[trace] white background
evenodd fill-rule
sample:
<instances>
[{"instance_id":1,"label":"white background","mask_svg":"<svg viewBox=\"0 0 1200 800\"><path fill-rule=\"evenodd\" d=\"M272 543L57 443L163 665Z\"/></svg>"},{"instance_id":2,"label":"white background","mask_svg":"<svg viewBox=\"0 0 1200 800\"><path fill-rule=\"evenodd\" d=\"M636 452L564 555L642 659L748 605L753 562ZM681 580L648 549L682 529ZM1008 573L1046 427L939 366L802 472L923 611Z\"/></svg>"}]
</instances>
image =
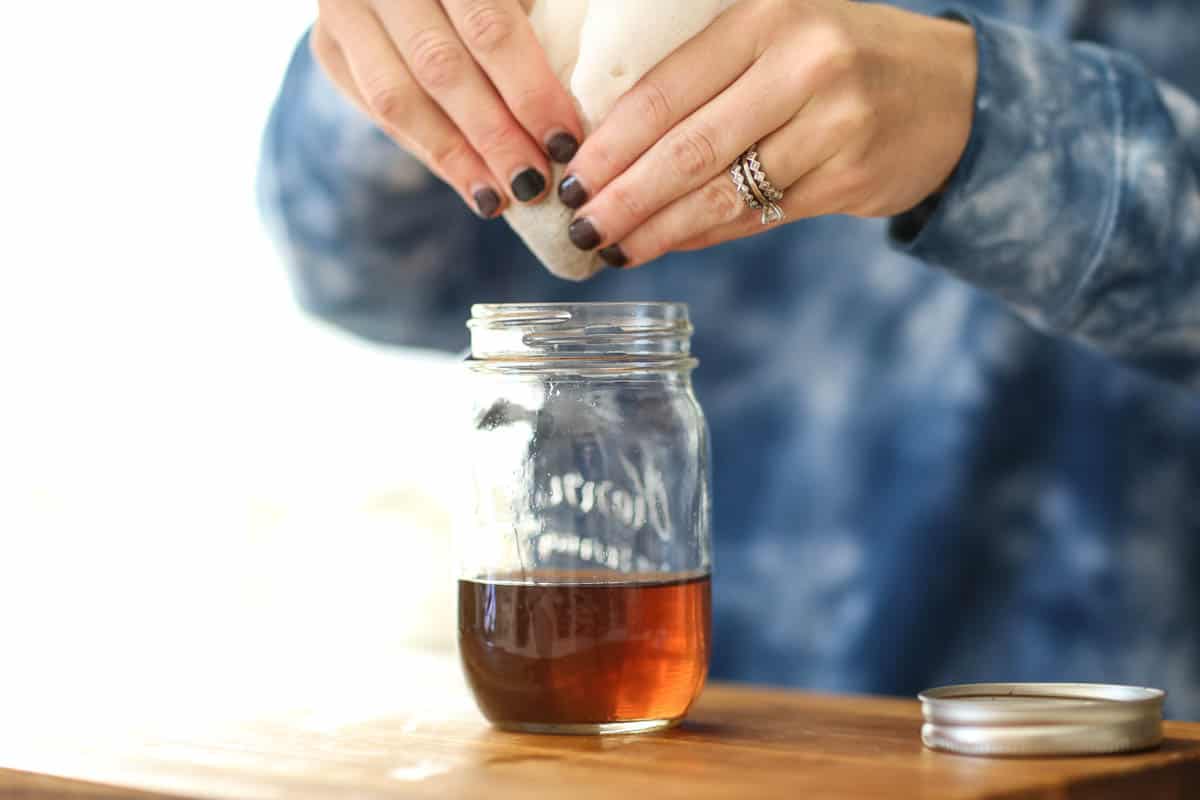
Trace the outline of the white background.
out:
<instances>
[{"instance_id":1,"label":"white background","mask_svg":"<svg viewBox=\"0 0 1200 800\"><path fill-rule=\"evenodd\" d=\"M190 3L137 0L124 2L19 3L7 8L0 59L0 220L0 651L0 679L175 684L184 667L235 676L249 664L324 664L401 645L448 647L452 637L446 507L454 500L453 461L441 438L453 416L442 397L451 367L443 358L376 349L306 319L293 305L284 271L258 220L253 189L261 131L291 51L315 12L315 4L267 0Z\"/></svg>"}]
</instances>

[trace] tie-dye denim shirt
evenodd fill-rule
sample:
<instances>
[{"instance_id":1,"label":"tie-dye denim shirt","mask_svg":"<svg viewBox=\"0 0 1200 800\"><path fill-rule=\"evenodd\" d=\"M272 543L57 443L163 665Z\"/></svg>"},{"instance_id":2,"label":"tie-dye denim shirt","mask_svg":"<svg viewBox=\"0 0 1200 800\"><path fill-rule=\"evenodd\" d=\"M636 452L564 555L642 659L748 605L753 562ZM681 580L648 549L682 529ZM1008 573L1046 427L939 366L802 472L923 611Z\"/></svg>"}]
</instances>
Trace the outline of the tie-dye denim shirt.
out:
<instances>
[{"instance_id":1,"label":"tie-dye denim shirt","mask_svg":"<svg viewBox=\"0 0 1200 800\"><path fill-rule=\"evenodd\" d=\"M928 685L973 680L1088 680L1158 685L1170 690L1169 713L1200 719L1200 102L1200 10L1192 0L979 0L957 7L979 35L980 75L974 128L963 160L936 208L885 222L832 217L801 221L761 236L697 253L677 254L631 274L611 271L579 286L549 277L502 222L484 223L335 94L301 45L290 67L265 140L259 191L303 304L316 314L373 340L460 350L472 301L662 299L687 301L697 323L697 390L713 429L715 495L714 676L818 688L908 694ZM944 3L916 0L902 4L928 14L946 11Z\"/></svg>"}]
</instances>

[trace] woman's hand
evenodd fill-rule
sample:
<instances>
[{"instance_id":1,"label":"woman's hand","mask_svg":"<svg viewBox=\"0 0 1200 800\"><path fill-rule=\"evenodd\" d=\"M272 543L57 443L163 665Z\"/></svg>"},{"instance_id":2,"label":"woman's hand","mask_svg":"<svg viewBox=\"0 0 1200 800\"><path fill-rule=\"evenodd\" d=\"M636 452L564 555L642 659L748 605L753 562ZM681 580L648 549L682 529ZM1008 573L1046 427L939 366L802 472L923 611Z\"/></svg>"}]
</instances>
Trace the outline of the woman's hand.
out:
<instances>
[{"instance_id":1,"label":"woman's hand","mask_svg":"<svg viewBox=\"0 0 1200 800\"><path fill-rule=\"evenodd\" d=\"M547 156L563 164L575 155L583 131L572 101L550 67L528 21L526 6L533 0L321 0L319 18L310 37L312 52L335 84L388 134L455 189L482 217L495 217L510 201L535 202L545 196L549 171Z\"/></svg>"},{"instance_id":2,"label":"woman's hand","mask_svg":"<svg viewBox=\"0 0 1200 800\"><path fill-rule=\"evenodd\" d=\"M569 233L582 250L599 249L606 262L619 267L642 264L673 250L696 249L770 229L742 201L729 175L730 166L757 142L760 160L771 182L785 194L780 204L790 220L829 214L887 217L910 209L943 187L963 154L971 127L977 67L974 32L966 25L874 4L827 0L742 0L658 66L623 97L571 162L558 192L564 203L578 211Z\"/></svg>"}]
</instances>

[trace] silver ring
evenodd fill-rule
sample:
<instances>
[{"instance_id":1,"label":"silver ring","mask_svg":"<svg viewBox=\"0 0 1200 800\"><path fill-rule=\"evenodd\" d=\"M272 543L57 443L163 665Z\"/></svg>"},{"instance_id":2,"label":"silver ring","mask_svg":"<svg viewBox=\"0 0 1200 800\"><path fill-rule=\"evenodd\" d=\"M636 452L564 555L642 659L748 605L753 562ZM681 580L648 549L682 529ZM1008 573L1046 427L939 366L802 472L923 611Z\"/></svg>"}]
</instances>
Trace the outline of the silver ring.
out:
<instances>
[{"instance_id":1,"label":"silver ring","mask_svg":"<svg viewBox=\"0 0 1200 800\"><path fill-rule=\"evenodd\" d=\"M730 169L730 174L740 197L752 209L762 211L762 225L767 226L784 220L787 216L779 204L785 196L769 180L758 157L757 144L739 158Z\"/></svg>"}]
</instances>

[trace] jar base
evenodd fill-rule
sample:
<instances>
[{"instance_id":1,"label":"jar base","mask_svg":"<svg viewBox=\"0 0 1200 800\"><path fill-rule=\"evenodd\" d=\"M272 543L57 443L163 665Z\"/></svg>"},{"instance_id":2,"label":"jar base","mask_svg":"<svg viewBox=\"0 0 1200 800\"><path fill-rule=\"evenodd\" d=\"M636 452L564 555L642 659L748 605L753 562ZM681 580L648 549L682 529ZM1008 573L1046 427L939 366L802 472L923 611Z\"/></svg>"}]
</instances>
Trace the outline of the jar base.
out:
<instances>
[{"instance_id":1,"label":"jar base","mask_svg":"<svg viewBox=\"0 0 1200 800\"><path fill-rule=\"evenodd\" d=\"M637 720L599 723L541 723L519 722L492 722L494 726L504 731L526 733L564 735L599 735L648 733L668 729L679 724L683 718L669 719Z\"/></svg>"}]
</instances>

